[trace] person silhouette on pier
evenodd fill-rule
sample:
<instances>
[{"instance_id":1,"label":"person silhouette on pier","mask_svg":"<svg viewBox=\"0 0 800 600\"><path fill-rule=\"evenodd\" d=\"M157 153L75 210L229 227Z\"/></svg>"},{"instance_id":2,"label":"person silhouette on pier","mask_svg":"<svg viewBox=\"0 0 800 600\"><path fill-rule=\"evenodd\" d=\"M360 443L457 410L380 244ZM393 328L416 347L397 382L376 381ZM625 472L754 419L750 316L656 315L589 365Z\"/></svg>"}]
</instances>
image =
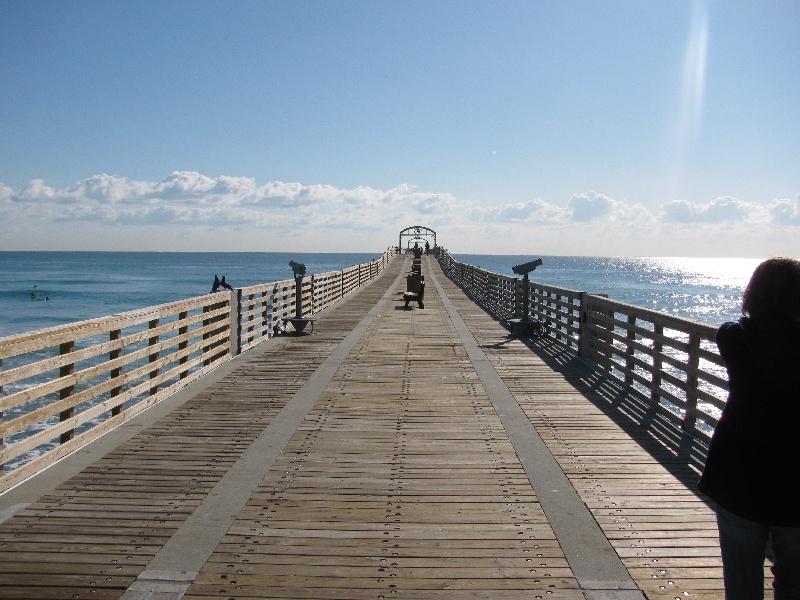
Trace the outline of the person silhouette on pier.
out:
<instances>
[{"instance_id":1,"label":"person silhouette on pier","mask_svg":"<svg viewBox=\"0 0 800 600\"><path fill-rule=\"evenodd\" d=\"M742 317L738 322L727 322L717 330L716 341L729 376L729 396L710 442L706 464L698 488L715 502L727 600L762 599L764 591L764 561L768 539L771 535L774 556L773 585L776 600L800 597L800 445L796 439L800 421L800 261L789 258L773 258L762 262L755 270L743 294Z\"/></svg>"}]
</instances>

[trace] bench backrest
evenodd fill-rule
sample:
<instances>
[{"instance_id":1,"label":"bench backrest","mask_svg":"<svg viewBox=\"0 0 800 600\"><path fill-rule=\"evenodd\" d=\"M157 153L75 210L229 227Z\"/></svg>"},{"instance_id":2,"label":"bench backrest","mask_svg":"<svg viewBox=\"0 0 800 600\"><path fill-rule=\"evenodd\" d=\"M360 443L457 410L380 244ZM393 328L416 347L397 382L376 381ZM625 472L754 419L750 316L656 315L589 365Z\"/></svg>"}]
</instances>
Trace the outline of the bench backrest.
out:
<instances>
[{"instance_id":1,"label":"bench backrest","mask_svg":"<svg viewBox=\"0 0 800 600\"><path fill-rule=\"evenodd\" d=\"M406 277L407 283L406 291L418 293L420 284L424 281L423 275L413 272Z\"/></svg>"}]
</instances>

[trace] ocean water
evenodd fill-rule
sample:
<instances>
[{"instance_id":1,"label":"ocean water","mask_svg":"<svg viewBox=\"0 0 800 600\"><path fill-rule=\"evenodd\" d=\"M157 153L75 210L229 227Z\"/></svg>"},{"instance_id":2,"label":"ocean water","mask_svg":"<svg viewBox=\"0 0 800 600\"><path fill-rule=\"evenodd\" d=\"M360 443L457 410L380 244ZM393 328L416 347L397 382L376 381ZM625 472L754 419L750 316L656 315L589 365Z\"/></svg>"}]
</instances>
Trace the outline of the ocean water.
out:
<instances>
[{"instance_id":1,"label":"ocean water","mask_svg":"<svg viewBox=\"0 0 800 600\"><path fill-rule=\"evenodd\" d=\"M308 275L338 270L377 259L383 253L173 253L151 252L0 252L0 337L113 314L202 295L210 292L215 275L226 276L226 281L236 288L294 278L289 260L306 264Z\"/></svg>"},{"instance_id":2,"label":"ocean water","mask_svg":"<svg viewBox=\"0 0 800 600\"><path fill-rule=\"evenodd\" d=\"M229 284L240 287L293 278L289 260L306 263L308 274L329 272L377 259L382 253L178 253L123 252L0 252L0 337L141 308L209 293L215 275L225 275ZM453 258L496 273L514 276L511 266L542 257L543 264L530 275L531 280L569 289L606 294L613 299L711 324L717 324L740 317L741 294L758 260L742 259L648 258L478 255L462 254Z\"/></svg>"}]
</instances>

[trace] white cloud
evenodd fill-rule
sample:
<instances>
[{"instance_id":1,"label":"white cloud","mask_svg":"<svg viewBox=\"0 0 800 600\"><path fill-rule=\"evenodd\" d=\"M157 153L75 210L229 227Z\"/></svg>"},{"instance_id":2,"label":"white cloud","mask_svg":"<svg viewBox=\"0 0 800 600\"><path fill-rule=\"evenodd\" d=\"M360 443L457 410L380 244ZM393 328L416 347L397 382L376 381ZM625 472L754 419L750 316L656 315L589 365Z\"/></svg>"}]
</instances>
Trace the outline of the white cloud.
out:
<instances>
[{"instance_id":1,"label":"white cloud","mask_svg":"<svg viewBox=\"0 0 800 600\"><path fill-rule=\"evenodd\" d=\"M665 222L674 223L721 223L744 220L763 216L763 207L757 204L749 203L730 197L721 197L705 203L693 203L683 200L675 200L666 202L662 207L662 217Z\"/></svg>"},{"instance_id":2,"label":"white cloud","mask_svg":"<svg viewBox=\"0 0 800 600\"><path fill-rule=\"evenodd\" d=\"M14 195L14 189L2 183L0 183L0 205L11 202Z\"/></svg>"},{"instance_id":3,"label":"white cloud","mask_svg":"<svg viewBox=\"0 0 800 600\"><path fill-rule=\"evenodd\" d=\"M565 213L564 209L537 199L516 203L512 203L489 208L477 207L472 211L473 217L492 222L536 222L540 223L553 222L558 222L564 219Z\"/></svg>"},{"instance_id":4,"label":"white cloud","mask_svg":"<svg viewBox=\"0 0 800 600\"><path fill-rule=\"evenodd\" d=\"M96 175L61 190L49 186L39 179L16 191L0 183L0 216L7 222L18 222L21 233L8 234L3 241L7 249L38 249L30 245L47 240L48 248L74 248L77 241L114 240L114 249L137 249L139 238L162 239L164 249L184 249L179 243L191 244L191 249L216 248L229 250L280 249L288 239L305 244L308 251L357 251L365 240L387 239L392 244L397 232L413 223L441 230L444 241L448 231L457 243L469 244L468 252L520 253L530 246L557 254L685 255L734 255L740 252L799 254L796 229L800 224L800 198L775 200L767 206L724 196L701 204L676 199L654 209L591 191L574 195L560 205L536 199L485 206L463 201L450 194L419 190L406 183L385 190L363 186L345 190L331 185L273 181L258 186L253 178L223 176L214 178L190 171L173 173L160 182L138 181L106 174Z\"/></svg>"},{"instance_id":5,"label":"white cloud","mask_svg":"<svg viewBox=\"0 0 800 600\"><path fill-rule=\"evenodd\" d=\"M767 209L774 223L782 225L796 226L800 226L800 193L794 200L786 199L776 200L769 205Z\"/></svg>"},{"instance_id":6,"label":"white cloud","mask_svg":"<svg viewBox=\"0 0 800 600\"><path fill-rule=\"evenodd\" d=\"M56 190L45 185L43 180L37 179L32 181L15 196L15 201L26 203L31 202L44 203L54 201L56 194Z\"/></svg>"},{"instance_id":7,"label":"white cloud","mask_svg":"<svg viewBox=\"0 0 800 600\"><path fill-rule=\"evenodd\" d=\"M154 187L153 194L154 195L164 199L183 199L196 197L205 198L212 194L216 186L215 180L195 172L173 172L172 174Z\"/></svg>"},{"instance_id":8,"label":"white cloud","mask_svg":"<svg viewBox=\"0 0 800 600\"><path fill-rule=\"evenodd\" d=\"M103 174L94 176L80 182L73 187L63 192L58 193L59 197L70 202L82 202L87 199L94 200L101 203L115 203L129 201L134 201L138 198L146 198L151 191L151 185L145 182L132 182L125 178Z\"/></svg>"},{"instance_id":9,"label":"white cloud","mask_svg":"<svg viewBox=\"0 0 800 600\"><path fill-rule=\"evenodd\" d=\"M240 177L208 177L196 172L175 172L160 182L132 181L127 178L104 174L93 176L65 189L56 189L48 186L41 180L35 180L17 193L5 186L0 187L0 201L18 204L17 217L65 222L72 221L117 224L163 225L174 224L199 225L250 225L254 227L281 227L289 223L311 223L313 219L331 226L358 228L372 228L396 217L414 214L430 217L449 214L455 201L451 195L414 191L411 185L404 184L385 190L363 187L348 190L322 184L306 185L295 182L270 182L258 187L253 179Z\"/></svg>"},{"instance_id":10,"label":"white cloud","mask_svg":"<svg viewBox=\"0 0 800 600\"><path fill-rule=\"evenodd\" d=\"M591 221L605 217L611 214L619 205L617 202L601 194L597 194L594 192L588 192L584 194L573 195L568 202L568 214L570 219L574 221L583 222Z\"/></svg>"},{"instance_id":11,"label":"white cloud","mask_svg":"<svg viewBox=\"0 0 800 600\"><path fill-rule=\"evenodd\" d=\"M411 204L419 214L428 216L449 214L455 203L452 197L436 194L414 200Z\"/></svg>"}]
</instances>

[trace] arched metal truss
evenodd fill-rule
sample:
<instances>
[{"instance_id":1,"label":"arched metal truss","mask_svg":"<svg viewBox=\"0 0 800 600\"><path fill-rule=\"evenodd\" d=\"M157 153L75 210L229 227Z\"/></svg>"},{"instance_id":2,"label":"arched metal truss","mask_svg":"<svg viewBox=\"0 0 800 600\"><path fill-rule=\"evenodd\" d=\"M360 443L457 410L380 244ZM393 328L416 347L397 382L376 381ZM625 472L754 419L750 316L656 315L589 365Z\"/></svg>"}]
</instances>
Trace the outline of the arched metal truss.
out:
<instances>
[{"instance_id":1,"label":"arched metal truss","mask_svg":"<svg viewBox=\"0 0 800 600\"><path fill-rule=\"evenodd\" d=\"M412 226L401 230L399 237L399 249L410 249L417 245L420 247L424 247L427 241L431 248L436 248L436 232L428 227L418 226Z\"/></svg>"}]
</instances>

